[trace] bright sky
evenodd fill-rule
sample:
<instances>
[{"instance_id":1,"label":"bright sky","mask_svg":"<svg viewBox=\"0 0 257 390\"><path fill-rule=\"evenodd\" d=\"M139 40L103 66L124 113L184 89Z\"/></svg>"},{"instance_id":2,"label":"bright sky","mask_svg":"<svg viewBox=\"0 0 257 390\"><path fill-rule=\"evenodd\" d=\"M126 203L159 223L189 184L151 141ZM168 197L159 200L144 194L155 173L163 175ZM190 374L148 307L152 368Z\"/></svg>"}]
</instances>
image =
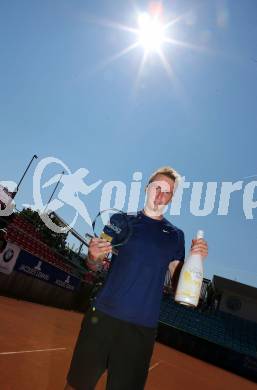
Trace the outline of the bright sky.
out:
<instances>
[{"instance_id":1,"label":"bright sky","mask_svg":"<svg viewBox=\"0 0 257 390\"><path fill-rule=\"evenodd\" d=\"M100 179L104 181L89 197L81 196L92 216L98 211L103 185L112 179L125 182L128 192L134 171L142 172L144 184L151 172L160 166L171 165L191 182L218 182L216 205L210 215L202 217L192 215L189 208L191 189L185 190L180 216L166 217L185 231L187 251L197 229L201 228L205 231L210 253L205 265L205 276L210 278L216 274L257 287L257 233L256 226L257 210L253 208L253 219L246 219L243 209L243 190L231 194L228 216L217 215L221 182L243 181L243 186L257 178L256 154L257 94L257 2L253 0L239 1L227 0L163 1L161 8L146 1L136 2L107 0L101 2L60 0L39 2L38 1L1 1L0 26L0 81L1 179L18 181L34 153L41 158L52 156L61 159L73 172L82 167L87 168L90 172L85 181L90 184ZM149 53L143 65L144 47L137 45L138 35L123 26L138 29L138 13L154 11L159 11L164 24L176 20L164 31L170 41L162 44L163 57L157 52ZM32 178L36 163L34 163L21 186L17 199L17 207L21 208L23 203L33 203ZM82 235L89 229L80 217L75 227ZM65 205L59 214L68 219L74 215ZM52 174L60 172L62 168L55 165L46 175L49 180ZM49 197L53 187L45 191L45 200ZM136 46L132 51L125 50L132 45ZM124 50L125 55L117 55Z\"/></svg>"}]
</instances>

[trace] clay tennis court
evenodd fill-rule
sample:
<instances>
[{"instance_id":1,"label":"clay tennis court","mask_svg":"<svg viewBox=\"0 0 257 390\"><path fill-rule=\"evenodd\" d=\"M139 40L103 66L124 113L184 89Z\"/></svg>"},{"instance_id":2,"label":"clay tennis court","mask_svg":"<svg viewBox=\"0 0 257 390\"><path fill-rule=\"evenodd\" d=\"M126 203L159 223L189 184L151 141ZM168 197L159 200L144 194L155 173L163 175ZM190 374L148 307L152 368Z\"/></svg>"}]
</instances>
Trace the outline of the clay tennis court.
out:
<instances>
[{"instance_id":1,"label":"clay tennis court","mask_svg":"<svg viewBox=\"0 0 257 390\"><path fill-rule=\"evenodd\" d=\"M64 310L0 296L0 390L60 390L64 388L66 375L71 358L73 349L80 327L83 315L76 312ZM226 388L233 390L256 390L256 384L243 378L160 344L156 342L145 390L157 390L172 389L177 390L205 388L209 390L222 390ZM106 375L103 375L95 390L105 390Z\"/></svg>"}]
</instances>

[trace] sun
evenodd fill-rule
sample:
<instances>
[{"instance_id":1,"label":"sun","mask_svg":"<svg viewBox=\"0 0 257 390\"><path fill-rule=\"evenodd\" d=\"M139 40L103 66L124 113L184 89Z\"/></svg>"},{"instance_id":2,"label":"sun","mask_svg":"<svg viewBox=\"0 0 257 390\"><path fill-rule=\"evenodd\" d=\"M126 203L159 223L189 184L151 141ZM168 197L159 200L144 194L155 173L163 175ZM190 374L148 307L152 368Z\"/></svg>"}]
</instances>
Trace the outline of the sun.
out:
<instances>
[{"instance_id":1,"label":"sun","mask_svg":"<svg viewBox=\"0 0 257 390\"><path fill-rule=\"evenodd\" d=\"M182 21L183 21L183 15L177 16L174 15L172 19L168 20L163 11L162 3L154 1L147 11L143 12L138 12L134 15L137 20L137 24L134 26L129 26L119 23L106 20L101 21L100 23L108 27L123 31L135 36L131 44L107 59L102 65L103 67L117 59L126 55L139 47L143 48L143 54L139 66L136 79L136 85L151 54L156 54L170 78L175 81L175 74L173 68L172 63L167 56L168 55L167 46L189 49L205 51L206 48L176 39L175 36L175 25ZM172 58L173 60L175 51L174 50Z\"/></svg>"},{"instance_id":2,"label":"sun","mask_svg":"<svg viewBox=\"0 0 257 390\"><path fill-rule=\"evenodd\" d=\"M138 29L137 33L138 37L138 43L143 47L146 52L156 52L160 51L163 43L164 43L165 39L164 29L164 25L159 21L157 16L152 16L147 13L142 13L138 15Z\"/></svg>"}]
</instances>

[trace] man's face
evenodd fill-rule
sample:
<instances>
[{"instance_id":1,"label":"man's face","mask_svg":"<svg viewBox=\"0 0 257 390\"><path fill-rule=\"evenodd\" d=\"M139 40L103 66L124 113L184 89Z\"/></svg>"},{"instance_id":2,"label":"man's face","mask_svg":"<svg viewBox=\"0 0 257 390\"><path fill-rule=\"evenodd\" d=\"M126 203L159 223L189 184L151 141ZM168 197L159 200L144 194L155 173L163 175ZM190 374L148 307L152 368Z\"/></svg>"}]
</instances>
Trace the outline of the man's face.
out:
<instances>
[{"instance_id":1,"label":"man's face","mask_svg":"<svg viewBox=\"0 0 257 390\"><path fill-rule=\"evenodd\" d=\"M157 214L161 215L163 210L167 204L171 201L173 194L175 182L168 177L162 174L157 174L153 182L148 185L146 190L147 192L147 196L146 205L148 209L159 213Z\"/></svg>"}]
</instances>

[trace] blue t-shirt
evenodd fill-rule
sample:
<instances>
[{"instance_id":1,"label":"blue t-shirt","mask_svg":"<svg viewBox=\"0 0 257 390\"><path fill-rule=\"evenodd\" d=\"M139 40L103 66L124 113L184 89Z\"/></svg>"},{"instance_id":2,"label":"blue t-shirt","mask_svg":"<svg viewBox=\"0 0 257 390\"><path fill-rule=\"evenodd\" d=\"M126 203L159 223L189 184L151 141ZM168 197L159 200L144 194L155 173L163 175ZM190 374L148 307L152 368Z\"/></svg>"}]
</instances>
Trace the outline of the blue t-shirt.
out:
<instances>
[{"instance_id":1,"label":"blue t-shirt","mask_svg":"<svg viewBox=\"0 0 257 390\"><path fill-rule=\"evenodd\" d=\"M166 273L169 263L173 260L178 260L183 261L185 256L184 233L164 218L161 220L156 220L148 217L141 210L137 215L129 217L133 227L132 234L127 242L122 246L117 248L119 251L117 256L113 255L110 268L104 285L97 295L95 301L94 306L98 309L107 314L116 318L140 325L151 327L156 327L158 322L163 288Z\"/></svg>"}]
</instances>

